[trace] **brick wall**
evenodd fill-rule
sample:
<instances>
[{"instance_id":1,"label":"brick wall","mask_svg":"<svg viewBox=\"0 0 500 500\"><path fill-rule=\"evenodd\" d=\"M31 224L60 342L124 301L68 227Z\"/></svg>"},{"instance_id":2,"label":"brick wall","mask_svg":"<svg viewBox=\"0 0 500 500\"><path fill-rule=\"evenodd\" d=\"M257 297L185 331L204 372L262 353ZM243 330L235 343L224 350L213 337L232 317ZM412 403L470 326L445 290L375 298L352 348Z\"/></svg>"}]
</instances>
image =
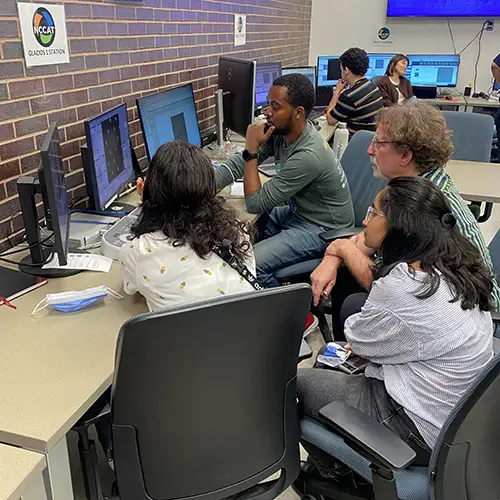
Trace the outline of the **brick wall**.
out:
<instances>
[{"instance_id":1,"label":"brick wall","mask_svg":"<svg viewBox=\"0 0 500 500\"><path fill-rule=\"evenodd\" d=\"M29 69L25 67L15 0L0 0L0 252L10 247L7 235L14 244L23 232L15 181L20 175L37 170L39 163L39 148L50 121L58 121L70 199L85 195L80 149L84 134L83 120L125 102L128 108L130 133L139 159L146 156L135 103L136 98L186 82L193 82L200 129L205 130L215 125L214 91L217 85L218 56L228 54L261 62L281 61L284 66L308 64L311 0L136 0L121 2L114 0L74 1L64 0L70 53L70 63ZM234 13L247 14L247 44L242 47L233 47Z\"/></svg>"}]
</instances>

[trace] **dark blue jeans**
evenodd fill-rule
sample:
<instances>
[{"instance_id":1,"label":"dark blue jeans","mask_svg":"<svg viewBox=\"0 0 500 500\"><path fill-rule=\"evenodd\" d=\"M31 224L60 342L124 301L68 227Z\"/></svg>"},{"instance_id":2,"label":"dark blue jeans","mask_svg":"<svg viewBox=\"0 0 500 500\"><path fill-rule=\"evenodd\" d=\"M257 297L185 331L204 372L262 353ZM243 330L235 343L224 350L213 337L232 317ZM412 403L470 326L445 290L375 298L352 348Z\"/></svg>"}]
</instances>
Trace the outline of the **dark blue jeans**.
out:
<instances>
[{"instance_id":1,"label":"dark blue jeans","mask_svg":"<svg viewBox=\"0 0 500 500\"><path fill-rule=\"evenodd\" d=\"M266 224L261 230L259 236L260 241L254 246L254 251L256 260L257 276L261 284L266 287L275 287L281 285L274 275L281 269L302 262L322 257L327 245L318 235L324 231L322 227L299 219L294 213L290 207L276 207L270 212Z\"/></svg>"}]
</instances>

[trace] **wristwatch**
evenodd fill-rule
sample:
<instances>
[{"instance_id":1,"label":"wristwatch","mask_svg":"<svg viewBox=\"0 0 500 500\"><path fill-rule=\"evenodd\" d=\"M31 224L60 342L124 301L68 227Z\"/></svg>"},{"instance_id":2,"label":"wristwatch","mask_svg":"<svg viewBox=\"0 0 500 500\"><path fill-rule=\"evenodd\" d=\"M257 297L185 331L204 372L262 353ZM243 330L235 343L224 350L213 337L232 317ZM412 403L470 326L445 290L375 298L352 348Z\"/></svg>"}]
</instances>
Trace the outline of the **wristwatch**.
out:
<instances>
[{"instance_id":1,"label":"wristwatch","mask_svg":"<svg viewBox=\"0 0 500 500\"><path fill-rule=\"evenodd\" d=\"M258 153L251 153L246 149L242 152L242 156L245 161L248 161L259 158L258 157Z\"/></svg>"}]
</instances>

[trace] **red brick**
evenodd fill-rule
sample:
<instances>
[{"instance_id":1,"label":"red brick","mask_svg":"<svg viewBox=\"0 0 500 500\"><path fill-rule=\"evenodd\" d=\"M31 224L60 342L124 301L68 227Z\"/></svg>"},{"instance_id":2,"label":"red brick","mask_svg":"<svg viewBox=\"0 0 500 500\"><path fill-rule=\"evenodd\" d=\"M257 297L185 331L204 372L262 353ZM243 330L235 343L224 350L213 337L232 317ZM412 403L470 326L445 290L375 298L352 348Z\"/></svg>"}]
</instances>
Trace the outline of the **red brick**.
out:
<instances>
[{"instance_id":1,"label":"red brick","mask_svg":"<svg viewBox=\"0 0 500 500\"><path fill-rule=\"evenodd\" d=\"M78 139L70 142L67 142L61 145L61 156L64 158L75 155L80 154L80 142Z\"/></svg>"},{"instance_id":2,"label":"red brick","mask_svg":"<svg viewBox=\"0 0 500 500\"><path fill-rule=\"evenodd\" d=\"M21 139L7 143L0 144L0 161L4 161L8 159L30 153L34 151L34 142L32 137Z\"/></svg>"},{"instance_id":3,"label":"red brick","mask_svg":"<svg viewBox=\"0 0 500 500\"><path fill-rule=\"evenodd\" d=\"M75 88L84 87L91 87L98 84L98 72L88 72L86 73L74 74L74 80Z\"/></svg>"},{"instance_id":4,"label":"red brick","mask_svg":"<svg viewBox=\"0 0 500 500\"><path fill-rule=\"evenodd\" d=\"M101 113L101 103L97 102L88 105L77 108L77 113L78 121L84 120L88 118L93 118Z\"/></svg>"},{"instance_id":5,"label":"red brick","mask_svg":"<svg viewBox=\"0 0 500 500\"><path fill-rule=\"evenodd\" d=\"M17 183L18 177L15 178L10 180L5 183L6 194L8 198L9 197L14 196L18 194ZM19 174L14 174L17 175Z\"/></svg>"},{"instance_id":6,"label":"red brick","mask_svg":"<svg viewBox=\"0 0 500 500\"><path fill-rule=\"evenodd\" d=\"M0 141L7 141L14 138L14 131L12 123L3 123L5 124L0 124Z\"/></svg>"},{"instance_id":7,"label":"red brick","mask_svg":"<svg viewBox=\"0 0 500 500\"><path fill-rule=\"evenodd\" d=\"M11 99L42 94L44 91L43 82L40 78L35 80L25 80L14 82L9 83L9 87L10 95Z\"/></svg>"},{"instance_id":8,"label":"red brick","mask_svg":"<svg viewBox=\"0 0 500 500\"><path fill-rule=\"evenodd\" d=\"M63 107L67 107L75 105L87 103L88 101L88 93L86 89L81 89L83 90L79 90L62 94L62 99Z\"/></svg>"},{"instance_id":9,"label":"red brick","mask_svg":"<svg viewBox=\"0 0 500 500\"><path fill-rule=\"evenodd\" d=\"M131 82L123 82L112 85L112 93L113 97L115 97L131 93Z\"/></svg>"},{"instance_id":10,"label":"red brick","mask_svg":"<svg viewBox=\"0 0 500 500\"><path fill-rule=\"evenodd\" d=\"M67 90L74 88L73 75L62 75L56 77L46 78L44 79L45 91L47 93L60 91Z\"/></svg>"},{"instance_id":11,"label":"red brick","mask_svg":"<svg viewBox=\"0 0 500 500\"><path fill-rule=\"evenodd\" d=\"M102 105L102 110L103 112L113 108L119 105L123 102L123 98L116 98L112 99L109 99L103 102Z\"/></svg>"},{"instance_id":12,"label":"red brick","mask_svg":"<svg viewBox=\"0 0 500 500\"><path fill-rule=\"evenodd\" d=\"M139 68L136 66L128 66L130 67L121 68L120 71L120 76L122 80L127 80L137 78L139 75Z\"/></svg>"},{"instance_id":13,"label":"red brick","mask_svg":"<svg viewBox=\"0 0 500 500\"><path fill-rule=\"evenodd\" d=\"M18 159L10 161L0 164L0 181L3 181L8 178L20 175L21 171L20 168L20 163Z\"/></svg>"},{"instance_id":14,"label":"red brick","mask_svg":"<svg viewBox=\"0 0 500 500\"><path fill-rule=\"evenodd\" d=\"M67 109L56 112L49 114L49 122L57 122L58 125L64 125L69 123L73 123L77 121L76 113L75 109Z\"/></svg>"},{"instance_id":15,"label":"red brick","mask_svg":"<svg viewBox=\"0 0 500 500\"><path fill-rule=\"evenodd\" d=\"M73 140L73 139L82 137L85 135L83 122L80 122L73 125L71 125L65 128L66 136L66 140L68 141Z\"/></svg>"},{"instance_id":16,"label":"red brick","mask_svg":"<svg viewBox=\"0 0 500 500\"><path fill-rule=\"evenodd\" d=\"M15 126L16 134L19 137L25 135L30 134L44 130L48 129L47 119L47 115L43 115L24 119L19 121L15 122Z\"/></svg>"},{"instance_id":17,"label":"red brick","mask_svg":"<svg viewBox=\"0 0 500 500\"><path fill-rule=\"evenodd\" d=\"M138 80L134 80L132 83L132 92L136 92L149 89L149 79L145 78L145 79Z\"/></svg>"},{"instance_id":18,"label":"red brick","mask_svg":"<svg viewBox=\"0 0 500 500\"><path fill-rule=\"evenodd\" d=\"M0 220L5 219L20 211L19 197L15 197L0 204Z\"/></svg>"},{"instance_id":19,"label":"red brick","mask_svg":"<svg viewBox=\"0 0 500 500\"><path fill-rule=\"evenodd\" d=\"M67 187L68 189L72 189L80 185L84 184L84 178L83 171L81 170L79 171L65 176Z\"/></svg>"},{"instance_id":20,"label":"red brick","mask_svg":"<svg viewBox=\"0 0 500 500\"><path fill-rule=\"evenodd\" d=\"M61 96L60 94L53 94L49 95L45 95L38 97L34 98L30 100L32 113L35 114L42 112L61 108L62 105Z\"/></svg>"},{"instance_id":21,"label":"red brick","mask_svg":"<svg viewBox=\"0 0 500 500\"><path fill-rule=\"evenodd\" d=\"M121 80L120 79L120 74L119 69L111 69L107 70L101 71L99 73L99 80L100 84L108 83Z\"/></svg>"},{"instance_id":22,"label":"red brick","mask_svg":"<svg viewBox=\"0 0 500 500\"><path fill-rule=\"evenodd\" d=\"M79 156L75 156L69 159L69 169L70 171L74 171L79 169L82 168L82 159L80 154Z\"/></svg>"}]
</instances>

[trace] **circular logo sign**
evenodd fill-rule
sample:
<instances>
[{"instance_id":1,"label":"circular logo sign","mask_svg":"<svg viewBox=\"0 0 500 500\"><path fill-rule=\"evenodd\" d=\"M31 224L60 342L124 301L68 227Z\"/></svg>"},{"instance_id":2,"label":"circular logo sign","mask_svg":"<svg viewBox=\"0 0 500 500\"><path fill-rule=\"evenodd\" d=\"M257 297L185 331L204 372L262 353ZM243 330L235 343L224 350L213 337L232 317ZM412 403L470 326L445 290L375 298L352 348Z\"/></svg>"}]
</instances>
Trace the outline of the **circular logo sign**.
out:
<instances>
[{"instance_id":1,"label":"circular logo sign","mask_svg":"<svg viewBox=\"0 0 500 500\"><path fill-rule=\"evenodd\" d=\"M391 33L390 32L389 28L385 27L382 27L378 32L378 36L380 40L387 40L390 36Z\"/></svg>"},{"instance_id":2,"label":"circular logo sign","mask_svg":"<svg viewBox=\"0 0 500 500\"><path fill-rule=\"evenodd\" d=\"M33 18L33 32L36 39L40 45L44 47L48 47L54 42L56 31L54 20L52 16L48 10L43 7L39 7L35 12Z\"/></svg>"},{"instance_id":3,"label":"circular logo sign","mask_svg":"<svg viewBox=\"0 0 500 500\"><path fill-rule=\"evenodd\" d=\"M238 16L237 26L238 32L241 33L243 29L243 20L241 16L239 18Z\"/></svg>"}]
</instances>

